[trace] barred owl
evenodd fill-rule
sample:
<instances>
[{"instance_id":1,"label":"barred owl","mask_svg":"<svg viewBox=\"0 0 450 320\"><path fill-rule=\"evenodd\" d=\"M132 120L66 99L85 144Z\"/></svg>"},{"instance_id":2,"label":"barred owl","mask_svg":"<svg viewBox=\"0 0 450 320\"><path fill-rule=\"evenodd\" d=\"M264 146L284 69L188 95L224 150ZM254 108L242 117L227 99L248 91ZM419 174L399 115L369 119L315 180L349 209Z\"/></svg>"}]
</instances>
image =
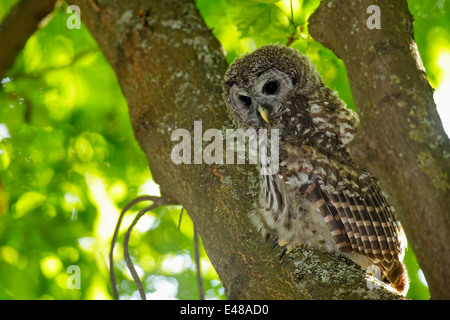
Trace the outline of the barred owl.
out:
<instances>
[{"instance_id":1,"label":"barred owl","mask_svg":"<svg viewBox=\"0 0 450 320\"><path fill-rule=\"evenodd\" d=\"M349 152L349 144L353 137L358 123L358 115L344 105L335 91L326 86L308 57L291 48L275 45L266 45L240 59L236 59L228 69L223 83L225 100L229 110L241 129L268 130L279 129L279 165L277 174L261 175L261 188L258 209L250 215L257 229L264 234L272 234L290 249L302 245L337 253L349 258L364 268L371 266L379 267L383 275L399 293L406 294L409 286L409 279L403 262L406 240L403 230L377 180L353 161Z\"/></svg>"}]
</instances>

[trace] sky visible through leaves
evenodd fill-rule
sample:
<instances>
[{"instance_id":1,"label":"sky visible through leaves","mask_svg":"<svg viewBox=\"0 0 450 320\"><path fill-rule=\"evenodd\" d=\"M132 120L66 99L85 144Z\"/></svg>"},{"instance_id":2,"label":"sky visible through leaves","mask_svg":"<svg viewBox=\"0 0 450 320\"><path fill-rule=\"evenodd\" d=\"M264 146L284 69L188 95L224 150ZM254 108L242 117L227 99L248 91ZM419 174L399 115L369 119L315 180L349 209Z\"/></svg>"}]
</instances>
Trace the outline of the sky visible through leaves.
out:
<instances>
[{"instance_id":1,"label":"sky visible through leaves","mask_svg":"<svg viewBox=\"0 0 450 320\"><path fill-rule=\"evenodd\" d=\"M78 29L67 29L66 22L69 16L66 12L67 4L63 3L30 39L1 83L0 92L0 299L112 299L112 292L109 281L108 254L114 227L121 209L139 194L159 195L159 189L153 180L145 157L134 138L126 103L114 73L85 26ZM350 108L355 108L343 63L330 51L312 39L308 32L307 20L320 2L309 0L280 1L269 0L198 0L197 5L201 14L226 51L228 63L264 44L293 42L291 46L308 55L316 65L326 84L335 89ZM165 206L151 211L140 220L133 232L130 242L130 253L149 299L199 299L194 254L193 225L188 214L184 213L179 227L181 206ZM449 119L450 83L450 1L412 0L407 2L415 18L415 38L431 84L436 89L435 98L443 119ZM125 217L115 250L116 275L121 299L139 299L138 292L124 261L121 246L124 234L135 215L146 204L138 204ZM202 246L200 246L202 278L207 299L225 299L224 289ZM408 297L427 300L429 294L412 251L407 250L406 262L412 281ZM1 21L18 0L4 0L0 4ZM80 288L71 288L71 265L79 268Z\"/></svg>"}]
</instances>

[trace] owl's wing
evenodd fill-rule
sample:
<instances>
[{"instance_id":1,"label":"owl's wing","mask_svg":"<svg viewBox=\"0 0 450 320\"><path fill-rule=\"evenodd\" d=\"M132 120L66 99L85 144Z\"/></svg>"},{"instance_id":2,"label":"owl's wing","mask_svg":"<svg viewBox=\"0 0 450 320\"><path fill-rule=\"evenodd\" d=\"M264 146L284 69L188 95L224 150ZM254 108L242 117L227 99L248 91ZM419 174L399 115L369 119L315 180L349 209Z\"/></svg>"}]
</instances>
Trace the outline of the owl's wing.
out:
<instances>
[{"instance_id":1,"label":"owl's wing","mask_svg":"<svg viewBox=\"0 0 450 320\"><path fill-rule=\"evenodd\" d=\"M329 192L320 180L303 187L301 192L311 199L319 209L323 216L339 248L343 252L349 252L353 251L368 256L373 262L388 262L395 258L398 259L399 254L403 248L403 244L400 239L403 237L403 232L384 196L376 184L372 183L362 195L354 194L347 190Z\"/></svg>"},{"instance_id":2,"label":"owl's wing","mask_svg":"<svg viewBox=\"0 0 450 320\"><path fill-rule=\"evenodd\" d=\"M406 274L402 261L405 244L405 237L402 227L396 219L393 211L375 180L371 179L370 183L363 187L361 194L353 193L348 190L335 191L325 187L323 181L316 181L305 185L300 188L300 192L312 200L320 211L340 251L347 254L356 253L368 257L374 264L379 266L393 286L401 292L408 286Z\"/></svg>"}]
</instances>

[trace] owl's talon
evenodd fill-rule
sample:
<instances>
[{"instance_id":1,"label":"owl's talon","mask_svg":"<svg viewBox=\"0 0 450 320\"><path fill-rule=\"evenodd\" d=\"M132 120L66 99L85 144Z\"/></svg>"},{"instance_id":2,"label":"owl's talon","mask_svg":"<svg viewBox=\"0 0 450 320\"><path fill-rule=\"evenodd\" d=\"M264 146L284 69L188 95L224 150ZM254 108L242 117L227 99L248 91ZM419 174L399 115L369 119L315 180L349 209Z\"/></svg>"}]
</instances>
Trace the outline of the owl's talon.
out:
<instances>
[{"instance_id":1,"label":"owl's talon","mask_svg":"<svg viewBox=\"0 0 450 320\"><path fill-rule=\"evenodd\" d=\"M284 246L287 244L285 240L275 239L272 243L271 248L272 250L277 246L283 247L280 253L279 257L280 261L284 255L289 251L289 248Z\"/></svg>"},{"instance_id":2,"label":"owl's talon","mask_svg":"<svg viewBox=\"0 0 450 320\"><path fill-rule=\"evenodd\" d=\"M287 248L283 248L279 256L279 259L280 261L287 252L289 250Z\"/></svg>"},{"instance_id":3,"label":"owl's talon","mask_svg":"<svg viewBox=\"0 0 450 320\"><path fill-rule=\"evenodd\" d=\"M272 251L279 243L279 240L277 239L275 239L272 243L271 247Z\"/></svg>"}]
</instances>

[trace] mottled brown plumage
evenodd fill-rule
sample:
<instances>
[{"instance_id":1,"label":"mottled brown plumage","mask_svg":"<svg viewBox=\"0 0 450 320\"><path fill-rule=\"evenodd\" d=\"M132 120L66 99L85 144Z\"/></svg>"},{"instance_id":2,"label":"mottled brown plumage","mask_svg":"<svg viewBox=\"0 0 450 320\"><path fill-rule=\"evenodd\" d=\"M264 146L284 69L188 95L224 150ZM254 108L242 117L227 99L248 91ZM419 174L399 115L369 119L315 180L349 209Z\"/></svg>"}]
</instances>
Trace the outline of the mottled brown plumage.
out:
<instances>
[{"instance_id":1,"label":"mottled brown plumage","mask_svg":"<svg viewBox=\"0 0 450 320\"><path fill-rule=\"evenodd\" d=\"M281 242L287 244L288 248L304 245L342 254L366 268L373 264L378 267L396 290L405 295L409 285L409 281L406 270L402 262L406 243L404 232L377 180L352 160L348 149L358 123L357 115L346 107L333 90L324 85L316 69L307 57L290 48L269 44L232 63L224 79L224 98L238 125L245 129L278 129L280 134L279 171L274 175L262 175L261 193L258 210L252 213L251 217L257 228L264 234L275 234ZM259 144L268 147L266 140Z\"/></svg>"}]
</instances>

